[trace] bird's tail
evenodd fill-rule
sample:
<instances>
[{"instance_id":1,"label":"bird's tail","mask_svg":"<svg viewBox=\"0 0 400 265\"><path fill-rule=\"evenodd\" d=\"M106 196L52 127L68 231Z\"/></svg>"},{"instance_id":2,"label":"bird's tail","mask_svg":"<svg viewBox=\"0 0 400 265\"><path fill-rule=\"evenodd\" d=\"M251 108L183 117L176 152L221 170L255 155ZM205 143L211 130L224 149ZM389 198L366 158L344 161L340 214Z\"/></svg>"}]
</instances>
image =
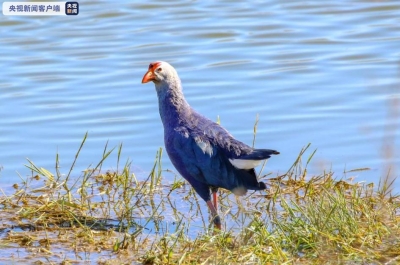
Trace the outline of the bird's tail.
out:
<instances>
[{"instance_id":1,"label":"bird's tail","mask_svg":"<svg viewBox=\"0 0 400 265\"><path fill-rule=\"evenodd\" d=\"M276 155L280 154L278 151L269 149L254 149L252 152L246 155L244 155L240 156L240 159L247 160L263 160L267 159L271 157L271 155Z\"/></svg>"}]
</instances>

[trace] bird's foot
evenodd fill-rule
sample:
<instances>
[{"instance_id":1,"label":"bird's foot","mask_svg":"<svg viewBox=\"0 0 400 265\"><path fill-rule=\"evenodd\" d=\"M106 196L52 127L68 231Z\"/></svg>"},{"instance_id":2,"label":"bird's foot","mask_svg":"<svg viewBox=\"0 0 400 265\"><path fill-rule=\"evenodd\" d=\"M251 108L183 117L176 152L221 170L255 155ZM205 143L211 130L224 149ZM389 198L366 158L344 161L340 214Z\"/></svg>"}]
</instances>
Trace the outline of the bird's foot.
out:
<instances>
[{"instance_id":1,"label":"bird's foot","mask_svg":"<svg viewBox=\"0 0 400 265\"><path fill-rule=\"evenodd\" d=\"M215 228L219 229L217 230L222 230L221 220L219 215L217 215L213 217L213 221Z\"/></svg>"}]
</instances>

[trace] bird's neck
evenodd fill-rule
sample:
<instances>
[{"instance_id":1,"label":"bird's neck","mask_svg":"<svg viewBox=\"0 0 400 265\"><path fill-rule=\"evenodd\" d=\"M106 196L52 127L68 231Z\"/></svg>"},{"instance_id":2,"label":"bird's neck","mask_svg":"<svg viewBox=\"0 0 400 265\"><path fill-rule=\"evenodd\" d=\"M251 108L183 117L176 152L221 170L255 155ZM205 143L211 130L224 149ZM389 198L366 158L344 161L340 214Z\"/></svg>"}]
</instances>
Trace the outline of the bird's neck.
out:
<instances>
[{"instance_id":1,"label":"bird's neck","mask_svg":"<svg viewBox=\"0 0 400 265\"><path fill-rule=\"evenodd\" d=\"M185 120L185 116L189 116L191 112L191 108L185 99L182 90L180 80L173 80L175 81L168 84L161 84L158 86L156 85L157 94L158 94L160 116L165 128L167 127L172 128L180 125L181 122Z\"/></svg>"}]
</instances>

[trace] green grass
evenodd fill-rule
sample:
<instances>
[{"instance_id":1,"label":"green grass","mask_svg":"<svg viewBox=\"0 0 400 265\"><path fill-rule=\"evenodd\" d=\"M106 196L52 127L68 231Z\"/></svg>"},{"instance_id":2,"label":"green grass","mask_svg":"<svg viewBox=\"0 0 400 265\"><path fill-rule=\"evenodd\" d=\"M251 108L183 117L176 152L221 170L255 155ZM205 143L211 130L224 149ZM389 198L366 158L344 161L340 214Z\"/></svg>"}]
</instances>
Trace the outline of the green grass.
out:
<instances>
[{"instance_id":1,"label":"green grass","mask_svg":"<svg viewBox=\"0 0 400 265\"><path fill-rule=\"evenodd\" d=\"M56 155L56 167L53 171L39 167L30 160L27 166L33 171L31 176L14 185L15 192L9 195L3 194L0 201L2 224L0 239L0 253L3 261L18 263L24 261L34 262L38 264L72 264L90 262L100 264L350 264L396 264L400 262L399 198L390 193L393 183L384 177L378 186L371 183L351 183L341 179L335 179L332 172L323 172L319 175L311 176L307 173L307 167L315 152L309 151L309 145L299 152L299 156L286 173L280 176L261 176L269 188L265 191L248 193L245 197L238 198L225 191L220 192L221 203L220 210L225 226L225 231L214 230L209 218L205 203L198 197L188 184L177 175L172 183L168 183L163 177L174 173L161 167L162 149L157 151L154 166L146 179L140 181L130 169L130 162L121 163L122 145L112 149L106 146L97 164L76 176L74 166L87 138L86 134L66 175L59 171L59 157ZM112 152L117 152L116 172L103 171L103 164Z\"/></svg>"}]
</instances>

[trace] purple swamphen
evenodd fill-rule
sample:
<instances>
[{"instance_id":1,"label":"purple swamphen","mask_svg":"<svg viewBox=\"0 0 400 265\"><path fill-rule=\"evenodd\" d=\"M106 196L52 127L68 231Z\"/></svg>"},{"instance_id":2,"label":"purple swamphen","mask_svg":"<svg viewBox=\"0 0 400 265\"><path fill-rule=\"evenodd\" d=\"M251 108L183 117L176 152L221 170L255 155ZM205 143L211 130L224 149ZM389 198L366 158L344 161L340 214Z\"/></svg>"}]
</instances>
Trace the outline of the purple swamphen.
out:
<instances>
[{"instance_id":1,"label":"purple swamphen","mask_svg":"<svg viewBox=\"0 0 400 265\"><path fill-rule=\"evenodd\" d=\"M258 182L254 168L272 155L280 154L276 151L268 149L255 149L237 140L226 130L218 124L208 119L197 112L188 104L184 97L180 79L175 69L166 62L158 61L150 64L147 72L142 79L142 83L153 82L156 88L159 104L159 111L164 129L164 139L166 150L171 161L179 173L190 183L201 198L205 200L211 212L215 226L221 230L221 221L217 211L217 188L223 188L231 191L236 195L243 195L249 190L263 190L267 188L264 182ZM213 202L211 202L210 188L213 194Z\"/></svg>"}]
</instances>

